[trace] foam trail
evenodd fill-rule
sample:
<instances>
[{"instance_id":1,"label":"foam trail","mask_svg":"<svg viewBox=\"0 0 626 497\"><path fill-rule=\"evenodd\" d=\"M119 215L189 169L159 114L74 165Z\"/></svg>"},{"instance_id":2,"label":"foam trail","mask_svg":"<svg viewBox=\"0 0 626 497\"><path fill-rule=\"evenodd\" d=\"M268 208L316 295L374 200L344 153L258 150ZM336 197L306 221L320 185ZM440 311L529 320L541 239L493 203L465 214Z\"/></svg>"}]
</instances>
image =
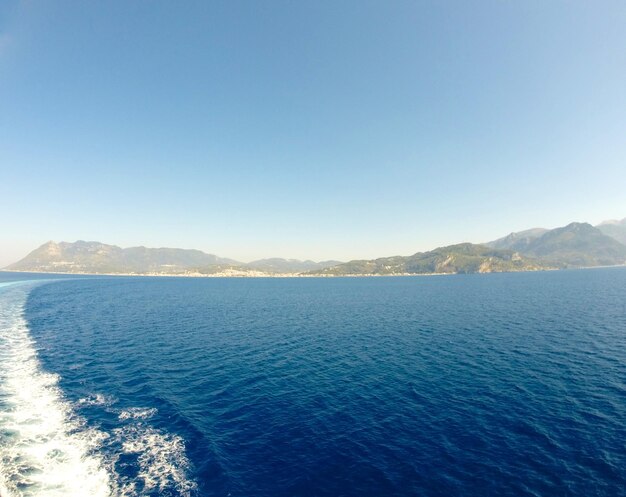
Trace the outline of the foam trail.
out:
<instances>
[{"instance_id":1,"label":"foam trail","mask_svg":"<svg viewBox=\"0 0 626 497\"><path fill-rule=\"evenodd\" d=\"M189 462L185 454L184 442L181 437L160 431L141 422L114 429L114 437L122 443L120 454L137 456L137 474L132 480L123 482L120 491L122 497L144 495L154 495L155 490L160 495L179 495L183 497L190 497L195 494L197 487L195 482L187 478L187 471L189 467Z\"/></svg>"},{"instance_id":2,"label":"foam trail","mask_svg":"<svg viewBox=\"0 0 626 497\"><path fill-rule=\"evenodd\" d=\"M24 316L24 305L31 285L0 285L0 405L0 497L110 497L112 485L103 460L94 454L100 440L105 435L96 431L85 429L73 414L69 404L63 398L58 386L58 377L42 371Z\"/></svg>"}]
</instances>

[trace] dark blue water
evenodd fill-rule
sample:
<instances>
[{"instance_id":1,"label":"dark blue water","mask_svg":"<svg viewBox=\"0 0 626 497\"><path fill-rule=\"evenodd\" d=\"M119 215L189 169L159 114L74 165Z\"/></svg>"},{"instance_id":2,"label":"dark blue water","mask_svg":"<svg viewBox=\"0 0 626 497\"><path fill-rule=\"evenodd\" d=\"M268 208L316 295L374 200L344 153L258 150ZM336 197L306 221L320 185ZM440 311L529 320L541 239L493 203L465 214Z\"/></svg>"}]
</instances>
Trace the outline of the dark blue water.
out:
<instances>
[{"instance_id":1,"label":"dark blue water","mask_svg":"<svg viewBox=\"0 0 626 497\"><path fill-rule=\"evenodd\" d=\"M126 495L252 496L626 496L626 268L556 272L426 277L319 279L222 279L114 278L59 281L32 287L23 312L43 370L57 374L60 393L84 425L73 430L91 430L102 435L90 449L109 473L111 493Z\"/></svg>"}]
</instances>

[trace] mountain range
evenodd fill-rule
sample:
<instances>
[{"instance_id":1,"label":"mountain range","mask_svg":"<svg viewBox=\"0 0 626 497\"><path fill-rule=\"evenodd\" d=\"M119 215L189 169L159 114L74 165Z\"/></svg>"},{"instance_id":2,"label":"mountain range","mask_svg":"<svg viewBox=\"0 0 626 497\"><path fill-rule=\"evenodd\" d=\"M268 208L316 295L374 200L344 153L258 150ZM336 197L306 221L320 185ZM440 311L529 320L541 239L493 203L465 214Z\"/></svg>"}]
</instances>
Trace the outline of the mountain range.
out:
<instances>
[{"instance_id":1,"label":"mountain range","mask_svg":"<svg viewBox=\"0 0 626 497\"><path fill-rule=\"evenodd\" d=\"M315 274L336 276L345 275L383 275L406 274L448 274L523 271L549 269L556 269L556 266L522 256L518 253L511 250L490 248L486 246L468 243L462 243L408 256L400 256L381 258L373 260L357 260L316 271Z\"/></svg>"},{"instance_id":2,"label":"mountain range","mask_svg":"<svg viewBox=\"0 0 626 497\"><path fill-rule=\"evenodd\" d=\"M510 234L504 237L483 244L461 243L411 255L387 257L370 260L354 260L344 263L332 260L320 262L273 258L244 263L195 250L168 248L151 248L141 247L123 248L98 242L48 242L33 251L24 258L4 269L16 271L104 274L255 276L285 275L328 276L474 273L541 270L626 264L626 219L619 221L607 221L595 227L587 223L576 222L554 229L535 228Z\"/></svg>"},{"instance_id":3,"label":"mountain range","mask_svg":"<svg viewBox=\"0 0 626 497\"><path fill-rule=\"evenodd\" d=\"M250 263L244 263L191 249L134 247L124 249L117 246L91 241L77 241L73 243L49 241L5 269L16 271L77 273L112 274L160 274L169 275L198 273L206 275L228 273L239 275L258 275L255 273L282 274L301 273L338 265L341 261L325 261L319 262L274 258L257 260Z\"/></svg>"},{"instance_id":4,"label":"mountain range","mask_svg":"<svg viewBox=\"0 0 626 497\"><path fill-rule=\"evenodd\" d=\"M569 225L551 230L533 229L518 233L513 233L505 237L485 244L489 247L514 250L526 256L538 259L554 264L560 264L567 267L598 266L603 265L616 265L623 264L626 259L626 246L614 238L606 234L598 227L594 227L587 223L571 223Z\"/></svg>"}]
</instances>

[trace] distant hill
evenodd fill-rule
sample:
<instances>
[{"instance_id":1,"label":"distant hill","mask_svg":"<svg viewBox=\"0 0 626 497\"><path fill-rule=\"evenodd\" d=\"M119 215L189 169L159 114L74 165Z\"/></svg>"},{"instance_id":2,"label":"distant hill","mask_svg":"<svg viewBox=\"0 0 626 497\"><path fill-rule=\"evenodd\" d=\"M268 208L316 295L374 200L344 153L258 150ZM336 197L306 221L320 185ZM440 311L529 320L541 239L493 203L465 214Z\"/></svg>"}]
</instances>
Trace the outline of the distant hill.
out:
<instances>
[{"instance_id":1,"label":"distant hill","mask_svg":"<svg viewBox=\"0 0 626 497\"><path fill-rule=\"evenodd\" d=\"M302 261L295 259L271 258L251 262L245 265L251 269L271 273L299 273L322 269L341 264L341 261L328 261L316 262L309 260Z\"/></svg>"},{"instance_id":2,"label":"distant hill","mask_svg":"<svg viewBox=\"0 0 626 497\"><path fill-rule=\"evenodd\" d=\"M621 225L617 221L595 228L587 223L572 223L566 226L550 230L537 228L510 234L505 237L485 244L489 247L514 250L523 255L557 264L561 264L566 267L575 267L605 265L617 265L626 263L626 246L622 244L614 237L608 236L602 228L607 228L618 235L621 229L626 230L626 223Z\"/></svg>"},{"instance_id":3,"label":"distant hill","mask_svg":"<svg viewBox=\"0 0 626 497\"><path fill-rule=\"evenodd\" d=\"M544 234L549 230L542 228L534 228L526 230L512 233L504 237L484 244L490 247L498 249L507 249L517 251L522 251L526 249L530 243Z\"/></svg>"},{"instance_id":4,"label":"distant hill","mask_svg":"<svg viewBox=\"0 0 626 497\"><path fill-rule=\"evenodd\" d=\"M114 245L109 245L98 242L78 241L74 243L62 242L58 243L50 241L35 250L18 262L7 267L10 270L42 272L95 273L135 273L140 274L155 273L174 274L183 272L189 268L212 266L219 264L226 265L241 264L234 260L223 258L197 250L136 247L124 249Z\"/></svg>"},{"instance_id":5,"label":"distant hill","mask_svg":"<svg viewBox=\"0 0 626 497\"><path fill-rule=\"evenodd\" d=\"M572 223L567 226L550 230L542 228L535 228L511 234L484 245L466 243L444 247L410 256L401 256L382 258L371 260L357 260L320 270L312 271L312 274L327 275L348 275L373 274L378 275L411 274L480 273L487 272L520 271L606 265L617 265L626 264L626 246L587 223ZM626 226L625 221L604 224L603 227L610 226L616 231Z\"/></svg>"},{"instance_id":6,"label":"distant hill","mask_svg":"<svg viewBox=\"0 0 626 497\"><path fill-rule=\"evenodd\" d=\"M264 274L290 274L310 271L336 265L340 261L329 261L319 262L290 259L265 259L246 264L232 259L223 258L197 250L169 248L157 248L135 247L123 249L117 246L96 242L77 241L73 243L63 242L58 243L50 241L35 250L18 262L5 269L19 271L112 274L203 274L207 275L222 274L260 276Z\"/></svg>"},{"instance_id":7,"label":"distant hill","mask_svg":"<svg viewBox=\"0 0 626 497\"><path fill-rule=\"evenodd\" d=\"M568 266L579 267L583 266L614 265L626 263L626 247L587 223L572 223L564 227L554 229L531 241L523 253L526 255L548 261L562 263Z\"/></svg>"},{"instance_id":8,"label":"distant hill","mask_svg":"<svg viewBox=\"0 0 626 497\"><path fill-rule=\"evenodd\" d=\"M355 275L436 274L476 273L539 270L557 268L554 265L524 257L513 251L509 250L494 249L486 246L466 243L437 248L429 252L417 253L411 256L399 256L383 258L372 260L355 260L329 268L311 272L320 275Z\"/></svg>"},{"instance_id":9,"label":"distant hill","mask_svg":"<svg viewBox=\"0 0 626 497\"><path fill-rule=\"evenodd\" d=\"M626 245L619 242L626 239L626 219L619 221L608 221L595 228L587 223L572 223L566 226L550 230L536 228L514 233L485 244L460 243L408 256L387 257L370 260L354 260L344 263L332 260L319 262L293 259L271 258L245 263L196 250L140 247L123 248L98 242L48 242L5 269L19 271L105 274L200 275L264 276L279 275L305 275L312 276L430 274L474 273L536 270L626 264Z\"/></svg>"},{"instance_id":10,"label":"distant hill","mask_svg":"<svg viewBox=\"0 0 626 497\"><path fill-rule=\"evenodd\" d=\"M597 226L596 227L604 234L612 238L625 245L626 245L626 218L623 219L618 221L619 220L606 221Z\"/></svg>"}]
</instances>

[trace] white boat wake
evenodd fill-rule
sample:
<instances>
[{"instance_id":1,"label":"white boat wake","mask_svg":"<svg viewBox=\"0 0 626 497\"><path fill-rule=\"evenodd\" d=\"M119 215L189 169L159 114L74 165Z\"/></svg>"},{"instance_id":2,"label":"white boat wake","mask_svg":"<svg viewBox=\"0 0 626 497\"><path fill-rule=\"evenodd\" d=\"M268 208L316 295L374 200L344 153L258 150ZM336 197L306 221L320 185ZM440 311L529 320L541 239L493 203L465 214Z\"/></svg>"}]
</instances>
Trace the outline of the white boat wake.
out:
<instances>
[{"instance_id":1,"label":"white boat wake","mask_svg":"<svg viewBox=\"0 0 626 497\"><path fill-rule=\"evenodd\" d=\"M24 317L24 306L32 284L21 283L0 285L0 401L0 497L110 497L112 493L112 484L104 462L98 455L96 450L105 434L96 430L86 428L84 424L72 414L72 409L59 390L57 376L43 372Z\"/></svg>"}]
</instances>

